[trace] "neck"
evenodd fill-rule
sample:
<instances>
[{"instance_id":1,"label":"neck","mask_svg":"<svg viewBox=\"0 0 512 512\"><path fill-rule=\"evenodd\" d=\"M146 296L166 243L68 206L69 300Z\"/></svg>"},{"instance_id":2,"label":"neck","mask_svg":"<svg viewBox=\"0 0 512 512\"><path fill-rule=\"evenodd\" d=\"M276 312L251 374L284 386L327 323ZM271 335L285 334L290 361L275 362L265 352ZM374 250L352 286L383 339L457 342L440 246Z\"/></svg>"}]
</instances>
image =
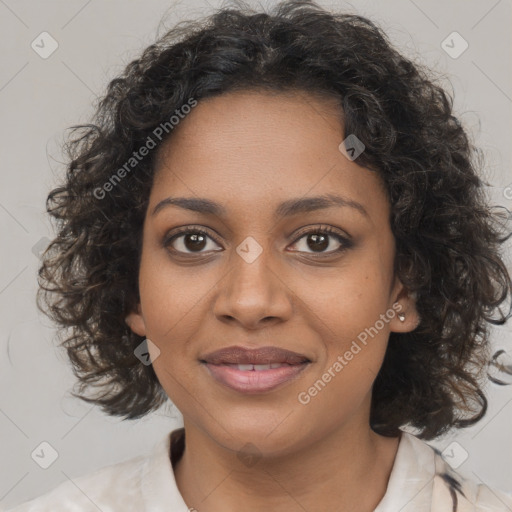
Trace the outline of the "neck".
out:
<instances>
[{"instance_id":1,"label":"neck","mask_svg":"<svg viewBox=\"0 0 512 512\"><path fill-rule=\"evenodd\" d=\"M186 440L184 454L174 469L177 485L187 505L201 512L213 512L231 510L243 510L252 512L276 509L285 512L294 512L306 510L344 510L373 511L384 496L398 446L399 438L387 438L374 433L369 426L363 428L359 425L347 425L290 454L277 457L265 456L242 460L237 453L222 446L195 426L185 421Z\"/></svg>"}]
</instances>

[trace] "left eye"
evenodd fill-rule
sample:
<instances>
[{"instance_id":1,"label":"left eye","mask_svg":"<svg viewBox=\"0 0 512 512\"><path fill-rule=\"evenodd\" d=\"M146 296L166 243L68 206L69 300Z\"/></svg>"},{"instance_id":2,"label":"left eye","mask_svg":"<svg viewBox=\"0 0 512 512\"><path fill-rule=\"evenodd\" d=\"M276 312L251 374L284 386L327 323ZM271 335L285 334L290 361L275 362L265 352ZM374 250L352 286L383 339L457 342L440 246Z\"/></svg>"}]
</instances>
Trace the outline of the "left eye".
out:
<instances>
[{"instance_id":1,"label":"left eye","mask_svg":"<svg viewBox=\"0 0 512 512\"><path fill-rule=\"evenodd\" d=\"M348 240L336 233L326 231L315 230L317 231L311 231L302 235L293 245L295 246L299 246L299 252L309 252L303 247L311 249L310 254L329 252L328 253L338 252L348 247ZM332 248L332 242L334 238L336 247ZM301 250L300 246L301 246L300 242L304 240ZM331 249L327 251L328 247Z\"/></svg>"}]
</instances>

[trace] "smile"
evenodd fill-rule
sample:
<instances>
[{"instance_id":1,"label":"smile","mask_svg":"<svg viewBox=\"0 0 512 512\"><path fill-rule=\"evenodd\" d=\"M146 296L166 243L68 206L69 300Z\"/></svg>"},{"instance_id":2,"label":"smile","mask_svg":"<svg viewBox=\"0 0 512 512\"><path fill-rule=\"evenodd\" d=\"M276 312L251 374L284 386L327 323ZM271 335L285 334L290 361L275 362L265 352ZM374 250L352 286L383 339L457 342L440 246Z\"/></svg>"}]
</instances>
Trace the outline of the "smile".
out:
<instances>
[{"instance_id":1,"label":"smile","mask_svg":"<svg viewBox=\"0 0 512 512\"><path fill-rule=\"evenodd\" d=\"M231 389L241 393L253 394L269 392L292 380L296 379L305 369L311 363L307 362L293 364L282 363L260 364L204 364L210 376L218 382Z\"/></svg>"}]
</instances>

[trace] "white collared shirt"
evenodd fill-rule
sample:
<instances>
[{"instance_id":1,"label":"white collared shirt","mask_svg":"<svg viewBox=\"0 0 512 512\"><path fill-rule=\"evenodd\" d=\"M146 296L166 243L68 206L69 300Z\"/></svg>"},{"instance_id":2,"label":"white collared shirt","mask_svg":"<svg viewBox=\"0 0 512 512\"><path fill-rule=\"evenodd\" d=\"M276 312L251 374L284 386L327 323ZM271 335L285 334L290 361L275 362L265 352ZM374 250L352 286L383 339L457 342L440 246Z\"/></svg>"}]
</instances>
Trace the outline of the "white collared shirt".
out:
<instances>
[{"instance_id":1,"label":"white collared shirt","mask_svg":"<svg viewBox=\"0 0 512 512\"><path fill-rule=\"evenodd\" d=\"M149 455L135 457L126 461L105 467L89 474L61 484L51 491L33 500L23 503L7 512L190 512L177 487L170 456L171 448L180 457L178 439L182 440L183 429L176 429L161 440ZM423 441L403 431L385 495L374 512L512 512L512 495L463 478L451 469L438 452Z\"/></svg>"}]
</instances>

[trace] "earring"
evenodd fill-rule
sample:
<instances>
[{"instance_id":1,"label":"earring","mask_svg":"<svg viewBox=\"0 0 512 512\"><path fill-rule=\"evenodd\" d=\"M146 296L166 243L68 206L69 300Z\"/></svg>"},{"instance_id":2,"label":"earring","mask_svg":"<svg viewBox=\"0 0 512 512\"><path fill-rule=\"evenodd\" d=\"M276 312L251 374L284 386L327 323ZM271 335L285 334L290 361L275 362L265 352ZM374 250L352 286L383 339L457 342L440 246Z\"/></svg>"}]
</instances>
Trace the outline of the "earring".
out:
<instances>
[{"instance_id":1,"label":"earring","mask_svg":"<svg viewBox=\"0 0 512 512\"><path fill-rule=\"evenodd\" d=\"M400 313L397 315L400 321L403 322L405 321L405 314L401 313Z\"/></svg>"}]
</instances>

